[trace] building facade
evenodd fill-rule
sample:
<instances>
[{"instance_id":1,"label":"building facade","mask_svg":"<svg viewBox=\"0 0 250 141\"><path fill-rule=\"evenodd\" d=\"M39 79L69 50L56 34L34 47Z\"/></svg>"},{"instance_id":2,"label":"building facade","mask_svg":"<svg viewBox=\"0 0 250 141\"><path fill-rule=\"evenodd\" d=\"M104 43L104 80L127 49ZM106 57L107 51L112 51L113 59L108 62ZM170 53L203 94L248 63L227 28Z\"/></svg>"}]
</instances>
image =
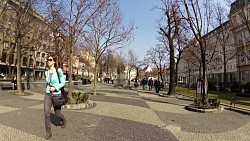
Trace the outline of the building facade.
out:
<instances>
[{"instance_id":1,"label":"building facade","mask_svg":"<svg viewBox=\"0 0 250 141\"><path fill-rule=\"evenodd\" d=\"M207 34L204 37L207 43L206 58L207 63L207 67L206 74L207 72L208 83L210 83L210 88L212 87L218 89L224 88L224 77L226 77L226 88L230 88L234 87L240 90L249 90L250 74L250 28L249 24L250 16L250 0L235 0L231 5L229 16L228 14L229 20L224 23ZM193 56L188 52L192 46L184 50L184 54L179 66L179 75L185 83L190 84L196 86L197 80L199 78L199 63L195 63L189 60ZM226 69L226 76L224 76L224 72ZM198 60L195 61L199 62Z\"/></svg>"}]
</instances>

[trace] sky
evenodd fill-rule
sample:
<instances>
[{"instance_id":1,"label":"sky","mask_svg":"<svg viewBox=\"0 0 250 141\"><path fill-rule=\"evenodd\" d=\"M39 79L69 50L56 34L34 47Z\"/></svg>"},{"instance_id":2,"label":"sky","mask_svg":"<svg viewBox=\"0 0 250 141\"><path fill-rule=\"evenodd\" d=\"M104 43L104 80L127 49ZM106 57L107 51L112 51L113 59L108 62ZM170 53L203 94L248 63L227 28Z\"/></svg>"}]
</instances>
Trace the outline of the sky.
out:
<instances>
[{"instance_id":1,"label":"sky","mask_svg":"<svg viewBox=\"0 0 250 141\"><path fill-rule=\"evenodd\" d=\"M156 38L158 35L157 31L160 31L157 28L158 23L157 22L160 18L160 11L156 9L152 9L158 4L159 7L160 1L158 0L120 0L120 6L123 12L124 16L124 20L129 23L131 21L135 23L135 28L136 26L133 42L127 47L122 52L127 53L129 49L132 49L139 58L141 60L143 59L147 52L150 48L155 47L158 42ZM225 5L226 6L224 1L219 1L220 3Z\"/></svg>"},{"instance_id":2,"label":"sky","mask_svg":"<svg viewBox=\"0 0 250 141\"><path fill-rule=\"evenodd\" d=\"M120 6L123 12L125 22L134 22L136 28L135 29L134 39L132 43L127 47L124 49L124 53L127 53L129 49L132 49L139 58L141 60L143 59L146 54L146 52L156 45L157 43L156 37L158 36L157 29L157 21L160 17L159 12L158 10L152 10L156 4L157 4L155 0L120 0Z\"/></svg>"}]
</instances>

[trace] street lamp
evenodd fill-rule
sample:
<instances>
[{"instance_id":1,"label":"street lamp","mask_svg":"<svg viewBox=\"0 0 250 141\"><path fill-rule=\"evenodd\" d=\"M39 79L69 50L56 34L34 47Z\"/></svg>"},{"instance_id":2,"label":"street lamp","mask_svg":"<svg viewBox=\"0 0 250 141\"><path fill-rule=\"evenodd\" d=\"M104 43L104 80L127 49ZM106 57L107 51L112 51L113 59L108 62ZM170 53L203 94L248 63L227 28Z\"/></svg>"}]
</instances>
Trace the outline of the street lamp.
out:
<instances>
[{"instance_id":1,"label":"street lamp","mask_svg":"<svg viewBox=\"0 0 250 141\"><path fill-rule=\"evenodd\" d=\"M83 69L85 66L82 62L81 67L82 76L80 77L82 77L81 81L82 79L82 84L87 84L87 82L84 78L84 74L83 70L85 69Z\"/></svg>"},{"instance_id":2,"label":"street lamp","mask_svg":"<svg viewBox=\"0 0 250 141\"><path fill-rule=\"evenodd\" d=\"M30 51L29 61L29 65L27 77L27 90L31 89L30 88L30 72L31 74L30 69L31 63L32 59L31 61L33 50L33 46Z\"/></svg>"}]
</instances>

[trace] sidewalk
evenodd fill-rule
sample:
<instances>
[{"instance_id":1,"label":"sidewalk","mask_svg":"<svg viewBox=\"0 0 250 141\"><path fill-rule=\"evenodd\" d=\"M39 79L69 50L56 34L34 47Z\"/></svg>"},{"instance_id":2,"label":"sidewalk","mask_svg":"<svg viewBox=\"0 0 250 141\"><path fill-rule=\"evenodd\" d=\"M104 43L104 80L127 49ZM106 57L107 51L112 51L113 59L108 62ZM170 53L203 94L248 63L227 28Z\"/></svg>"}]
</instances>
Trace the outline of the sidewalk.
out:
<instances>
[{"instance_id":1,"label":"sidewalk","mask_svg":"<svg viewBox=\"0 0 250 141\"><path fill-rule=\"evenodd\" d=\"M58 125L56 117L52 113L52 119L53 123L52 128L53 135L51 140L71 140L76 141L84 140L88 141L117 140L130 140L137 141L141 140L150 141L152 140L157 141L167 140L172 141L234 141L245 141L250 140L250 120L248 115L232 111L226 110L219 114L204 114L187 111L183 107L192 101L176 99L175 97L161 97L148 91L123 89L114 88L112 85L99 84L98 91L99 95L95 96L90 95L90 99L96 103L95 107L89 109L79 110L62 110L68 121L67 128L62 130ZM29 90L34 94L29 96L19 96L13 95L8 91L0 91L0 140L8 141L35 140L43 140L45 133L44 125L43 104L44 88L37 88ZM79 85L75 87L79 90L87 91L92 90L92 85Z\"/></svg>"}]
</instances>

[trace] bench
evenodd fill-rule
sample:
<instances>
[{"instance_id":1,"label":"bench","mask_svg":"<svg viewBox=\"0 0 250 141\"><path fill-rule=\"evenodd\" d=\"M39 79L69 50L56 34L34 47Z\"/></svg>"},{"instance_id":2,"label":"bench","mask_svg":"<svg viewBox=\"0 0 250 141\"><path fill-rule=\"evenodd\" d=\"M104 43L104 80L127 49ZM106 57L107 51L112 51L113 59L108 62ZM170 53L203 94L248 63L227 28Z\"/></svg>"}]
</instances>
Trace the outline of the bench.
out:
<instances>
[{"instance_id":1,"label":"bench","mask_svg":"<svg viewBox=\"0 0 250 141\"><path fill-rule=\"evenodd\" d=\"M13 84L12 86L11 80L1 80L0 83L0 88L1 90L8 89L13 89Z\"/></svg>"},{"instance_id":2,"label":"bench","mask_svg":"<svg viewBox=\"0 0 250 141\"><path fill-rule=\"evenodd\" d=\"M236 93L234 97L231 98L230 105L230 109L232 106L232 104L235 108L235 104L246 105L246 106L250 106L250 102L247 102L236 99L239 97L250 97L250 94L244 94Z\"/></svg>"}]
</instances>

